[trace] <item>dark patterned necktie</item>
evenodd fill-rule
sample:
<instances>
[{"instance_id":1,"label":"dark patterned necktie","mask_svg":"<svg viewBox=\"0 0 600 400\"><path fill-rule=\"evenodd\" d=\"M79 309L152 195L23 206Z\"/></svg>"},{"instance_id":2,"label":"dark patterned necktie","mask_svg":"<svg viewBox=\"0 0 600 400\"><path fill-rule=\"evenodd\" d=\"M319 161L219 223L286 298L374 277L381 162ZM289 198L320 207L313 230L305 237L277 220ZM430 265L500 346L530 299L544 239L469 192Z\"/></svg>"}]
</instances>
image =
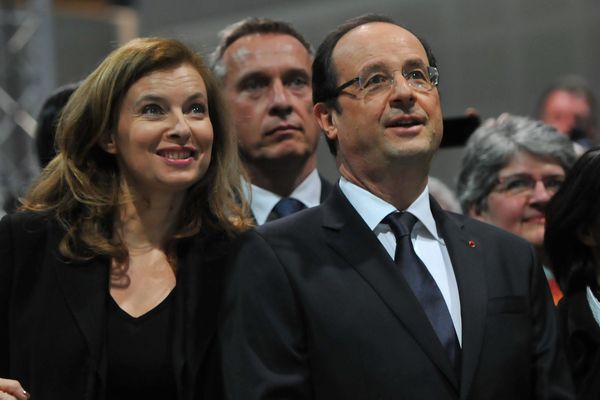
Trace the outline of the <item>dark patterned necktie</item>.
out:
<instances>
[{"instance_id":1,"label":"dark patterned necktie","mask_svg":"<svg viewBox=\"0 0 600 400\"><path fill-rule=\"evenodd\" d=\"M424 310L442 345L446 350L455 370L459 370L460 354L460 348L452 320L446 303L438 286L426 267L415 252L410 236L413 227L417 220L415 216L406 212L395 212L388 215L384 220L390 226L396 237L395 263L399 266L407 282Z\"/></svg>"},{"instance_id":2,"label":"dark patterned necktie","mask_svg":"<svg viewBox=\"0 0 600 400\"><path fill-rule=\"evenodd\" d=\"M307 207L303 203L296 199L292 198L282 198L273 208L267 219L267 222L275 220L292 214Z\"/></svg>"}]
</instances>

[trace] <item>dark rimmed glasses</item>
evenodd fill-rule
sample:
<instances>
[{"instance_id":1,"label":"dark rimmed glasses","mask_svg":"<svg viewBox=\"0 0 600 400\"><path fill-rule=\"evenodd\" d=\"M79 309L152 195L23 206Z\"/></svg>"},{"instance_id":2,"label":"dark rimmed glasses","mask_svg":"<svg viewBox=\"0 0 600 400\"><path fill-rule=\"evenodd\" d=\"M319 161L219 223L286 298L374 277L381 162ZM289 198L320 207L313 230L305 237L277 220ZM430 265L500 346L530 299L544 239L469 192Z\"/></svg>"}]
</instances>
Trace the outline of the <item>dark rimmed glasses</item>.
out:
<instances>
[{"instance_id":1,"label":"dark rimmed glasses","mask_svg":"<svg viewBox=\"0 0 600 400\"><path fill-rule=\"evenodd\" d=\"M537 182L542 182L547 192L552 195L558 191L562 185L565 179L565 175L548 175L538 179L528 174L516 174L509 176L498 178L494 191L508 194L509 195L516 195L529 196L534 193Z\"/></svg>"},{"instance_id":2,"label":"dark rimmed glasses","mask_svg":"<svg viewBox=\"0 0 600 400\"><path fill-rule=\"evenodd\" d=\"M400 72L408 85L413 89L419 92L429 92L438 85L439 79L439 73L436 67L427 66L410 69L406 71L388 71L384 69L378 70L369 70L365 71L358 76L338 86L335 91L335 97L337 97L345 90L352 87L355 88L355 93L349 93L357 97L365 97L388 92L395 85L395 76L396 72Z\"/></svg>"}]
</instances>

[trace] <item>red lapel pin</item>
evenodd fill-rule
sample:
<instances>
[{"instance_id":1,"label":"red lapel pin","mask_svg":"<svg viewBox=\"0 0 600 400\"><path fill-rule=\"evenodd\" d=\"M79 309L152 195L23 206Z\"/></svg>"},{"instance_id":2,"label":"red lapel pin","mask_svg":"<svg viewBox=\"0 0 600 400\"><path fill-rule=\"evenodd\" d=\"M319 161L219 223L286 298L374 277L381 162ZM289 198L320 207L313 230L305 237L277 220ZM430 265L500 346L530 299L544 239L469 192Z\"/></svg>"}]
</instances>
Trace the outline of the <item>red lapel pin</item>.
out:
<instances>
[{"instance_id":1,"label":"red lapel pin","mask_svg":"<svg viewBox=\"0 0 600 400\"><path fill-rule=\"evenodd\" d=\"M469 240L468 243L469 247L474 248L476 247L476 244L474 240Z\"/></svg>"}]
</instances>

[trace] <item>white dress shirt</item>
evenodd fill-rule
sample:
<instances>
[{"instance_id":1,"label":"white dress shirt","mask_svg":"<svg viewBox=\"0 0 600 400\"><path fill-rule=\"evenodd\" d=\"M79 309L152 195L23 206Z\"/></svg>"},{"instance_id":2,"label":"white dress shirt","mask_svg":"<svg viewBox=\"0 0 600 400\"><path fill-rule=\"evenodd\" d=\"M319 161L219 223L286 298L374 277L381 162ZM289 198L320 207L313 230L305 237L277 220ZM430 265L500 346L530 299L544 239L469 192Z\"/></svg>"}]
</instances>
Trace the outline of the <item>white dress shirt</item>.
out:
<instances>
[{"instance_id":1,"label":"white dress shirt","mask_svg":"<svg viewBox=\"0 0 600 400\"><path fill-rule=\"evenodd\" d=\"M436 223L431 212L429 197L429 191L427 187L411 205L405 210L398 210L392 205L364 189L341 177L339 183L340 189L367 225L375 234L392 259L394 259L396 246L396 238L388 224L381 222L387 215L396 211L407 211L414 215L418 220L411 233L411 239L416 253L427 268L438 286L447 305L453 322L459 342L462 346L462 327L460 309L460 300L455 275L445 242L438 234Z\"/></svg>"},{"instance_id":2,"label":"white dress shirt","mask_svg":"<svg viewBox=\"0 0 600 400\"><path fill-rule=\"evenodd\" d=\"M242 187L246 196L250 201L250 205L252 213L256 221L257 225L261 225L265 223L273 208L282 197L276 194L248 182L244 181ZM289 197L293 198L302 202L307 208L316 206L320 204L321 190L321 181L317 169L314 169L293 191Z\"/></svg>"}]
</instances>

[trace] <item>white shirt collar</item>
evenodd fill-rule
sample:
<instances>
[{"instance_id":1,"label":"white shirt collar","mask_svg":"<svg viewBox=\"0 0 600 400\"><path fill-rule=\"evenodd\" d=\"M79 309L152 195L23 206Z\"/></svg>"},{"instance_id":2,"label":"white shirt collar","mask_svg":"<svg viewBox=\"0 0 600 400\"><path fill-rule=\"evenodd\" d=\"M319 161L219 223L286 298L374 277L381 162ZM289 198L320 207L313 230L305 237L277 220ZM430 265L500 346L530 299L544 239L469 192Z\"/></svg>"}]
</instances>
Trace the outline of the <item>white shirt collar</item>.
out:
<instances>
[{"instance_id":1,"label":"white shirt collar","mask_svg":"<svg viewBox=\"0 0 600 400\"><path fill-rule=\"evenodd\" d=\"M431 211L428 186L424 190L410 206L405 210L398 210L392 205L368 191L354 184L341 176L339 184L340 188L349 201L371 230L374 230L390 212L401 211L407 211L414 215L421 223L434 239L443 243L438 234L436 224Z\"/></svg>"},{"instance_id":2,"label":"white shirt collar","mask_svg":"<svg viewBox=\"0 0 600 400\"><path fill-rule=\"evenodd\" d=\"M244 194L250 199L251 210L258 225L264 224L273 208L282 197L274 193L245 181L243 183ZM321 190L321 181L317 169L314 169L293 191L289 197L299 200L307 207L313 207L320 204Z\"/></svg>"},{"instance_id":3,"label":"white shirt collar","mask_svg":"<svg viewBox=\"0 0 600 400\"><path fill-rule=\"evenodd\" d=\"M600 326L600 303L598 300L594 295L590 287L588 287L590 286L586 287L586 296L590 309L595 320L598 325Z\"/></svg>"}]
</instances>

